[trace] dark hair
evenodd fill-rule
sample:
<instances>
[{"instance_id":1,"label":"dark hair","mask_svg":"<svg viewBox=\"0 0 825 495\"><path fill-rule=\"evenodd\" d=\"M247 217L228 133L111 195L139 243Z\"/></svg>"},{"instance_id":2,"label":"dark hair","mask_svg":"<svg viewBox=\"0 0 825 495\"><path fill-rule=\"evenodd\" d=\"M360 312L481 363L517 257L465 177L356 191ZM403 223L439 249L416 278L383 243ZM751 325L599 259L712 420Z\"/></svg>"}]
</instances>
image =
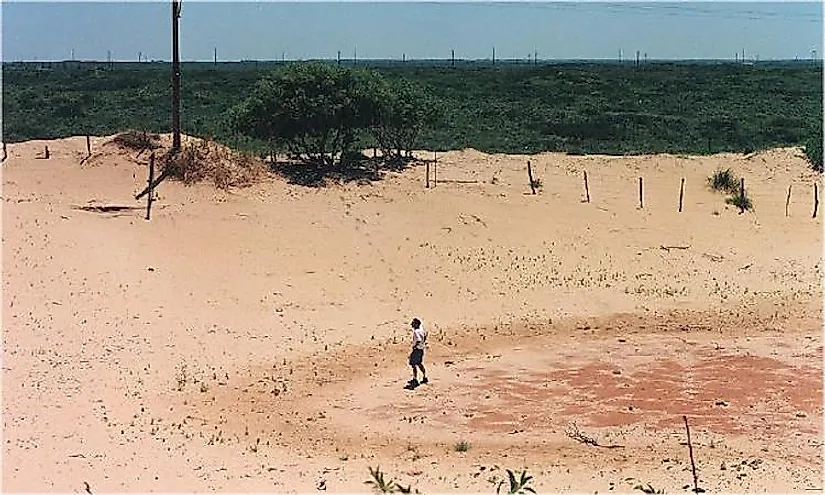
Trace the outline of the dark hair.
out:
<instances>
[{"instance_id":1,"label":"dark hair","mask_svg":"<svg viewBox=\"0 0 825 495\"><path fill-rule=\"evenodd\" d=\"M411 323L414 328L418 328L421 324L421 321L417 318L413 318L412 322Z\"/></svg>"}]
</instances>

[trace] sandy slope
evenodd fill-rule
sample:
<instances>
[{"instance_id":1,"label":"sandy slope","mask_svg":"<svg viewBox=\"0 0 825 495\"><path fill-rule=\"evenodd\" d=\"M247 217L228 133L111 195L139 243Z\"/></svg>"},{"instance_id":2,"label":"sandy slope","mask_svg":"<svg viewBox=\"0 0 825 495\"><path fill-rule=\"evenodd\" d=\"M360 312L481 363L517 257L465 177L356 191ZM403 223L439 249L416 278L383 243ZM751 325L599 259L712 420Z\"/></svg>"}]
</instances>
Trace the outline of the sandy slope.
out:
<instances>
[{"instance_id":1,"label":"sandy slope","mask_svg":"<svg viewBox=\"0 0 825 495\"><path fill-rule=\"evenodd\" d=\"M470 150L439 155L437 188L424 189L422 165L369 184L307 189L273 178L251 188L223 193L208 185L162 184L150 223L140 208L105 214L74 209L89 202L142 207L131 198L145 185L146 161L93 139L96 156L81 167L85 138L50 141L51 159L35 159L45 142L13 144L3 168L3 491L81 491L86 480L95 492L150 491L314 491L322 478L328 491L365 491L369 465L424 491L495 491L491 483L507 469L528 468L539 491L631 491L638 480L674 493L692 481L681 415L690 417L701 486L710 490L787 492L822 487L821 216L811 219L813 175L796 150L775 150L750 156L610 158L546 154L530 157L486 155ZM411 392L404 389L411 316L420 316L432 336L426 359L432 382ZM720 165L744 176L756 211L742 215L705 187L706 178ZM582 432L613 448L587 446L564 435L574 421ZM528 194L525 163L528 157L543 185L536 196ZM686 179L684 212L677 212L679 180ZM644 209L638 209L638 176L645 177ZM584 204L583 171L588 172L592 203ZM794 185L788 218L783 210L789 184ZM460 439L472 444L466 453L453 449Z\"/></svg>"}]
</instances>

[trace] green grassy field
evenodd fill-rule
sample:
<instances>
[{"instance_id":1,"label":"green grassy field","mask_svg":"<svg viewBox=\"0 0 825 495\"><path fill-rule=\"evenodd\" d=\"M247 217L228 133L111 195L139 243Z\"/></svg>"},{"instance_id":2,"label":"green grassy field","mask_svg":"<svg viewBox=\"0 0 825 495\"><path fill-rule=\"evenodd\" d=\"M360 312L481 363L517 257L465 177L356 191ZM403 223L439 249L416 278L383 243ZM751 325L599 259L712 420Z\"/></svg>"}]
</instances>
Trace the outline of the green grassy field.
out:
<instances>
[{"instance_id":1,"label":"green grassy field","mask_svg":"<svg viewBox=\"0 0 825 495\"><path fill-rule=\"evenodd\" d=\"M424 84L447 105L446 124L426 133L420 148L445 150L472 147L486 152L530 153L542 151L623 154L667 152L675 153L746 152L776 146L799 145L822 129L822 65L786 62L751 65L723 64L655 63L640 66L590 63L485 65L464 63L454 68L437 63L375 64L371 67L389 77L408 77ZM3 134L6 142L89 134L104 135L128 129L170 132L170 66L163 63L123 63L107 69L103 63L55 63L44 68L35 63L3 65ZM243 99L258 79L277 67L277 63L184 63L182 117L184 133L211 137L237 148L258 149L260 144L239 137L225 122L225 111Z\"/></svg>"}]
</instances>

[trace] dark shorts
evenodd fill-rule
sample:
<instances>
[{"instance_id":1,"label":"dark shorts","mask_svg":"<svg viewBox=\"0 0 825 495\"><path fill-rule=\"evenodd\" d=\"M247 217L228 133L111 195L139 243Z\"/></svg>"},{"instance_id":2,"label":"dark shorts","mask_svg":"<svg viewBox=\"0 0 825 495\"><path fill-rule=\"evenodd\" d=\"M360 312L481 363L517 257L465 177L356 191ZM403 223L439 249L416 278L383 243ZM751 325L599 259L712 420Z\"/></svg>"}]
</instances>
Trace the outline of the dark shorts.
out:
<instances>
[{"instance_id":1,"label":"dark shorts","mask_svg":"<svg viewBox=\"0 0 825 495\"><path fill-rule=\"evenodd\" d=\"M413 366L422 364L423 360L424 351L421 349L413 349L409 357L409 365Z\"/></svg>"}]
</instances>

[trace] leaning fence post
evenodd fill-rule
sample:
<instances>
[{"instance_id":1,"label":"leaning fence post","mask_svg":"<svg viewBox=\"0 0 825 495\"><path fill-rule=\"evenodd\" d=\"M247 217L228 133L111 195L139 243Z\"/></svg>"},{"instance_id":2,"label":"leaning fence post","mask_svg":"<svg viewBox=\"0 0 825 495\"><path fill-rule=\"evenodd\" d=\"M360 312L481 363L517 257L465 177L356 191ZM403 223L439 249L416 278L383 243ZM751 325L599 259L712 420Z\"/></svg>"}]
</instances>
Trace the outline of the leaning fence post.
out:
<instances>
[{"instance_id":1,"label":"leaning fence post","mask_svg":"<svg viewBox=\"0 0 825 495\"><path fill-rule=\"evenodd\" d=\"M685 179L683 178L682 177L680 186L679 207L679 212L681 213L683 209L683 203L684 189Z\"/></svg>"},{"instance_id":2,"label":"leaning fence post","mask_svg":"<svg viewBox=\"0 0 825 495\"><path fill-rule=\"evenodd\" d=\"M532 174L531 162L528 159L527 164L528 177L532 193L534 195L536 194L535 187L535 185Z\"/></svg>"},{"instance_id":3,"label":"leaning fence post","mask_svg":"<svg viewBox=\"0 0 825 495\"><path fill-rule=\"evenodd\" d=\"M91 147L90 136L86 134L87 155L87 157L90 157L91 155Z\"/></svg>"},{"instance_id":4,"label":"leaning fence post","mask_svg":"<svg viewBox=\"0 0 825 495\"><path fill-rule=\"evenodd\" d=\"M147 203L146 220L150 220L150 214L153 197L153 191L154 173L155 153L153 152L149 158L149 172L148 185L149 191L147 199Z\"/></svg>"},{"instance_id":5,"label":"leaning fence post","mask_svg":"<svg viewBox=\"0 0 825 495\"><path fill-rule=\"evenodd\" d=\"M430 162L426 161L425 165L426 169L426 173L425 188L430 188L430 180L429 182L430 174Z\"/></svg>"},{"instance_id":6,"label":"leaning fence post","mask_svg":"<svg viewBox=\"0 0 825 495\"><path fill-rule=\"evenodd\" d=\"M814 183L814 207L813 214L812 218L816 218L819 203L818 194L818 187L817 183Z\"/></svg>"},{"instance_id":7,"label":"leaning fence post","mask_svg":"<svg viewBox=\"0 0 825 495\"><path fill-rule=\"evenodd\" d=\"M590 196L589 189L587 172L585 171L583 172L584 176L584 184L586 196L586 202L590 204Z\"/></svg>"},{"instance_id":8,"label":"leaning fence post","mask_svg":"<svg viewBox=\"0 0 825 495\"><path fill-rule=\"evenodd\" d=\"M788 217L789 215L789 205L791 197L792 184L790 185L789 185L785 208L785 216Z\"/></svg>"}]
</instances>

